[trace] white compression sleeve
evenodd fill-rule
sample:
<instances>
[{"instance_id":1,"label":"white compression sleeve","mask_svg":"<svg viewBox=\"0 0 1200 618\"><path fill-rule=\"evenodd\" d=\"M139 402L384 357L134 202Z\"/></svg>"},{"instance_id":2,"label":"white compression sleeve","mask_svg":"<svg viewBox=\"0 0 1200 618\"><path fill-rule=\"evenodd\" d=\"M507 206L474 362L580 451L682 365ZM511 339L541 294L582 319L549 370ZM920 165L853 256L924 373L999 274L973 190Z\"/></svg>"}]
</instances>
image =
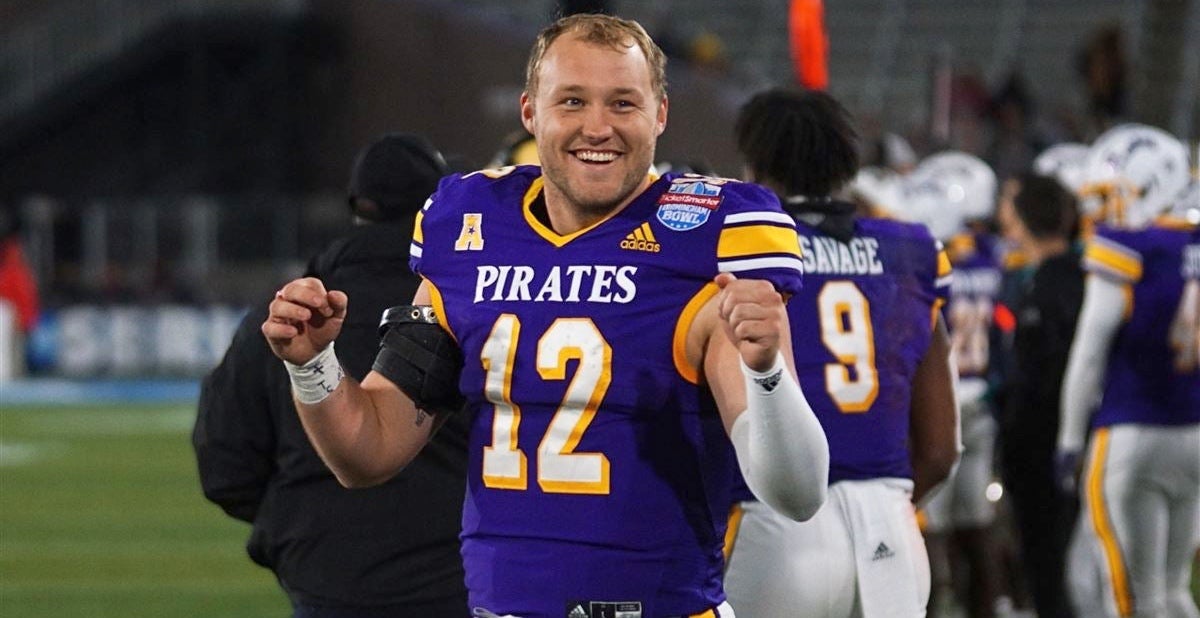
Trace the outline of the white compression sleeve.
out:
<instances>
[{"instance_id":1,"label":"white compression sleeve","mask_svg":"<svg viewBox=\"0 0 1200 618\"><path fill-rule=\"evenodd\" d=\"M757 498L783 515L799 521L811 518L826 500L829 465L828 442L821 426L794 377L787 368L781 353L774 366L766 372L755 372L742 363L748 408L733 422L730 433L741 471L749 488Z\"/></svg>"},{"instance_id":2,"label":"white compression sleeve","mask_svg":"<svg viewBox=\"0 0 1200 618\"><path fill-rule=\"evenodd\" d=\"M1101 396L1101 388L1105 375L1109 348L1114 335L1122 320L1127 302L1123 284L1095 275L1087 277L1084 297L1064 376L1060 402L1061 415L1057 444L1059 450L1075 452L1082 450L1085 440L1091 412Z\"/></svg>"}]
</instances>

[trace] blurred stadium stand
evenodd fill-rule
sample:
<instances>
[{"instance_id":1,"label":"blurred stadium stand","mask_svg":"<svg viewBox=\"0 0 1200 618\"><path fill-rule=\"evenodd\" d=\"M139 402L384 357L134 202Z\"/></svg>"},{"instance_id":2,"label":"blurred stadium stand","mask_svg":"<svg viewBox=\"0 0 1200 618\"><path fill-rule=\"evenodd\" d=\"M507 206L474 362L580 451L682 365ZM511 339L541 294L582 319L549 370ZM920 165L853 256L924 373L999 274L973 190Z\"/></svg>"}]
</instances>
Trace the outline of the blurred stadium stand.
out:
<instances>
[{"instance_id":1,"label":"blurred stadium stand","mask_svg":"<svg viewBox=\"0 0 1200 618\"><path fill-rule=\"evenodd\" d=\"M374 134L398 130L426 134L460 170L482 166L518 124L516 109L529 42L555 11L553 0L11 0L0 6L0 206L16 211L50 316L83 309L164 307L241 308L298 272L309 254L348 226L343 196L351 156ZM904 134L923 150L953 137L938 133L938 77L971 76L985 89L994 89L1015 70L1023 76L1045 119L1078 119L1086 103L1076 58L1090 35L1104 24L1117 24L1124 35L1129 66L1130 118L1161 126L1194 141L1200 128L1200 0L837 0L826 3L831 90L863 118L867 136L886 130ZM733 114L745 97L762 86L792 82L786 30L788 0L635 2L613 0L612 11L642 21L671 54L671 125L660 143L659 158L737 175L740 168L730 137ZM114 374L112 362L75 366L61 360L59 324L30 340L45 346L30 367L53 374ZM211 355L200 363L126 365L126 373L197 373ZM202 340L210 352L224 349L222 325ZM1056 134L1064 138L1080 127L1067 125Z\"/></svg>"}]
</instances>

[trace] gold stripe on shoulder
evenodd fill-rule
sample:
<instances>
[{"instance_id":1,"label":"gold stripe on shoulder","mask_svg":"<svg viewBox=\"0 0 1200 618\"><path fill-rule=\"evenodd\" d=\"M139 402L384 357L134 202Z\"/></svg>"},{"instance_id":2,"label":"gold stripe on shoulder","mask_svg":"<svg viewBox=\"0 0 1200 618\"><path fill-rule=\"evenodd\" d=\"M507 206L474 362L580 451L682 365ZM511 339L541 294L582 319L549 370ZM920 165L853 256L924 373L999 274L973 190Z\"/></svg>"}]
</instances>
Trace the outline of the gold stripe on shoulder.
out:
<instances>
[{"instance_id":1,"label":"gold stripe on shoulder","mask_svg":"<svg viewBox=\"0 0 1200 618\"><path fill-rule=\"evenodd\" d=\"M1088 243L1085 253L1085 260L1103 269L1135 281L1140 280L1142 276L1142 264L1140 258L1117 248L1093 240L1093 242Z\"/></svg>"},{"instance_id":2,"label":"gold stripe on shoulder","mask_svg":"<svg viewBox=\"0 0 1200 618\"><path fill-rule=\"evenodd\" d=\"M952 264L948 254L945 249L943 249L938 251L937 262L937 277L940 278L952 273Z\"/></svg>"},{"instance_id":3,"label":"gold stripe on shoulder","mask_svg":"<svg viewBox=\"0 0 1200 618\"><path fill-rule=\"evenodd\" d=\"M672 354L675 367L679 375L684 379L693 384L700 384L700 368L689 363L686 352L687 336L699 312L710 298L715 296L719 290L715 283L709 282L698 291L688 302L681 313L676 325L672 342Z\"/></svg>"},{"instance_id":4,"label":"gold stripe on shoulder","mask_svg":"<svg viewBox=\"0 0 1200 618\"><path fill-rule=\"evenodd\" d=\"M750 225L746 226L724 228L720 234L717 250L717 259L725 259L764 254L789 254L800 258L801 254L798 236L793 228L768 225Z\"/></svg>"},{"instance_id":5,"label":"gold stripe on shoulder","mask_svg":"<svg viewBox=\"0 0 1200 618\"><path fill-rule=\"evenodd\" d=\"M423 244L423 229L422 227L424 215L424 210L417 212L414 224L412 239L415 242L419 244Z\"/></svg>"}]
</instances>

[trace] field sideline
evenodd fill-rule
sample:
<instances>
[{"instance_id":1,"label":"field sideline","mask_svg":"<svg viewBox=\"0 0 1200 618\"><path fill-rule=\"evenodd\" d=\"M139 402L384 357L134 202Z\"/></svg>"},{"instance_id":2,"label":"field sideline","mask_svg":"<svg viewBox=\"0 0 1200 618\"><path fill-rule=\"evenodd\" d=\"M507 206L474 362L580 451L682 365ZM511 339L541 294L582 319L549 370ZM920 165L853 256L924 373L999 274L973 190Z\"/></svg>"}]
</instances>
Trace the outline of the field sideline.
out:
<instances>
[{"instance_id":1,"label":"field sideline","mask_svg":"<svg viewBox=\"0 0 1200 618\"><path fill-rule=\"evenodd\" d=\"M195 413L194 403L172 404L120 404L89 406L0 406L0 614L28 618L87 616L94 618L189 616L242 618L285 617L291 608L269 572L250 562L243 548L250 527L227 517L201 495L189 436Z\"/></svg>"}]
</instances>

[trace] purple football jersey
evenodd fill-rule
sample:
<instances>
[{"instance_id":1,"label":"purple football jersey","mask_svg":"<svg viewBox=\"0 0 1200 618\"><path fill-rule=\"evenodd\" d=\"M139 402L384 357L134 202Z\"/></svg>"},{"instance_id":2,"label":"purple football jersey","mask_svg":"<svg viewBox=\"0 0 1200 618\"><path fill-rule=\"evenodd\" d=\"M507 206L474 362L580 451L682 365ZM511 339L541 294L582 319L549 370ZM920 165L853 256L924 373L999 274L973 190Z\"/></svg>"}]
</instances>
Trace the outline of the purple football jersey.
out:
<instances>
[{"instance_id":1,"label":"purple football jersey","mask_svg":"<svg viewBox=\"0 0 1200 618\"><path fill-rule=\"evenodd\" d=\"M410 264L434 287L435 306L462 348L466 361L460 384L474 416L470 436L468 491L463 516L462 548L471 605L526 618L561 618L577 605L607 607L630 617L696 614L721 603L722 542L728 505L720 499L735 466L732 448L712 403L684 352L685 335L699 308L717 291L711 281L719 271L771 281L784 294L799 291L801 267L794 224L770 193L755 185L691 175L662 177L620 212L574 234L558 236L533 214L543 186L539 167L524 165L445 179L418 220Z\"/></svg>"},{"instance_id":2,"label":"purple football jersey","mask_svg":"<svg viewBox=\"0 0 1200 618\"><path fill-rule=\"evenodd\" d=\"M1182 352L1171 340L1171 328L1182 308L1184 280L1188 270L1185 248L1194 230L1153 226L1139 230L1125 230L1101 226L1097 228L1085 251L1084 266L1087 271L1131 287L1126 317L1114 337L1110 348L1101 403L1092 418L1092 428L1131 423L1154 425L1176 425L1200 422L1200 372L1194 362L1184 362Z\"/></svg>"},{"instance_id":3,"label":"purple football jersey","mask_svg":"<svg viewBox=\"0 0 1200 618\"><path fill-rule=\"evenodd\" d=\"M856 221L854 238L844 244L801 222L797 224L804 264L804 288L787 302L796 370L806 397L822 425L830 445L830 482L890 477L912 479L908 446L911 385L916 369L928 348L937 313L946 301L952 277L950 261L925 226L891 220L866 218ZM733 501L754 499L738 474Z\"/></svg>"},{"instance_id":4,"label":"purple football jersey","mask_svg":"<svg viewBox=\"0 0 1200 618\"><path fill-rule=\"evenodd\" d=\"M971 233L957 236L947 242L947 251L954 269L954 278L946 308L947 324L951 337L952 351L961 379L981 381L987 375L990 356L989 341L996 300L999 294L1002 277L1002 266L996 241L991 235Z\"/></svg>"},{"instance_id":5,"label":"purple football jersey","mask_svg":"<svg viewBox=\"0 0 1200 618\"><path fill-rule=\"evenodd\" d=\"M1200 226L1197 226L1192 232L1190 241L1184 250L1184 257L1181 266L1181 274L1184 279L1190 281L1200 280Z\"/></svg>"}]
</instances>

